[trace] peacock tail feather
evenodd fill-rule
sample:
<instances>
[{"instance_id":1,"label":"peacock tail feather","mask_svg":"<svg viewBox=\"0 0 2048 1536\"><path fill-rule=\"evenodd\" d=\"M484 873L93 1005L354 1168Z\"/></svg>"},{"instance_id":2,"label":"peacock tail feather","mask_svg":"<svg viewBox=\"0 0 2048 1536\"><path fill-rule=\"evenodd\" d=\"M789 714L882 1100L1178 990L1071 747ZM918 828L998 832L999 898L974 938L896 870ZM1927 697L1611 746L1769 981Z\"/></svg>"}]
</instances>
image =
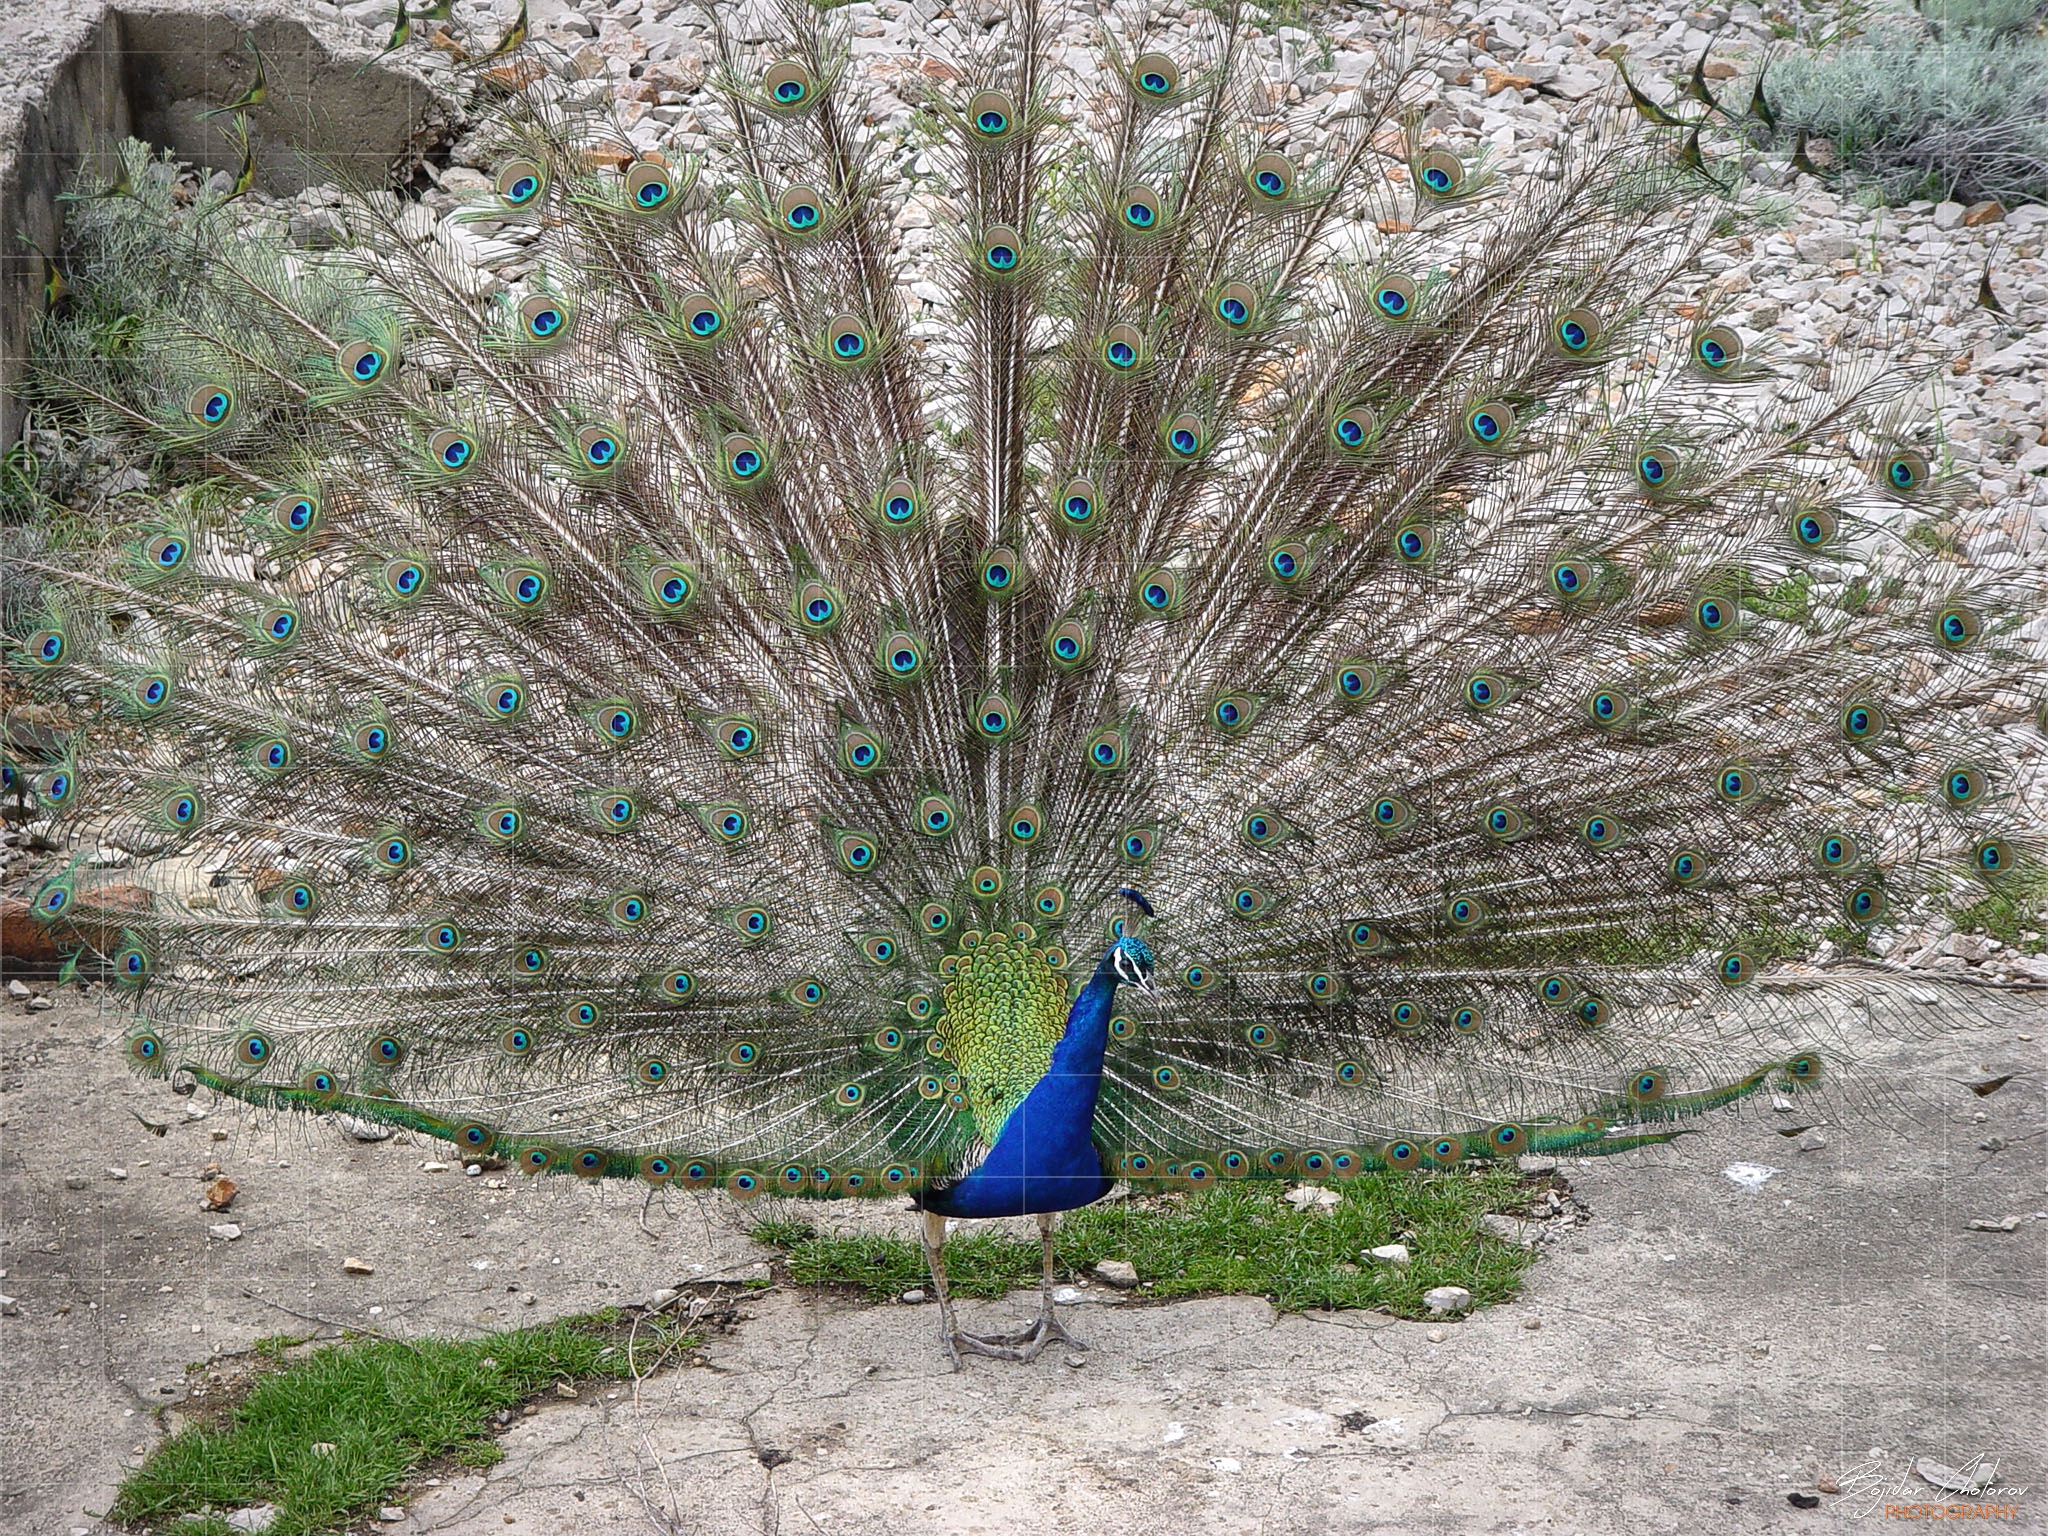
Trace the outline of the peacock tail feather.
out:
<instances>
[{"instance_id":1,"label":"peacock tail feather","mask_svg":"<svg viewBox=\"0 0 2048 1536\"><path fill-rule=\"evenodd\" d=\"M139 856L132 871L77 864L36 893L42 919L82 934L132 1007L134 1064L261 1104L354 1112L539 1169L825 1197L919 1188L958 1172L1044 1072L1073 996L1144 891L1161 986L1114 1016L1095 1134L1112 1169L1139 1184L1336 1176L1538 1151L1609 1152L1660 1140L1763 1085L1808 1088L1838 1065L1844 999L1895 1028L1936 1027L1967 999L1869 967L1812 964L1915 906L2030 879L2042 842L2012 763L2040 685L2013 577L1963 563L1909 349L1880 337L1821 373L1774 366L1768 343L1718 319L1700 260L1731 206L1670 136L1594 114L1543 176L1509 179L1421 133L1427 74L1386 57L1314 142L1246 16L1223 4L1191 53L1164 54L1140 17L1108 17L1100 66L1074 80L1050 61L1051 21L1029 0L930 83L921 185L884 162L862 108L867 85L832 17L795 4L723 15L715 151L700 164L634 152L612 104L531 42L489 123L503 153L473 225L529 242L531 275L494 288L376 191L351 195L339 249L313 254L150 180L81 212L144 242L153 302L98 348L52 325L41 386L185 477L107 560L51 569L51 610L17 650L15 671L79 713L63 762L21 769L43 812ZM951 237L935 272L910 273L890 221L915 190Z\"/></svg>"}]
</instances>

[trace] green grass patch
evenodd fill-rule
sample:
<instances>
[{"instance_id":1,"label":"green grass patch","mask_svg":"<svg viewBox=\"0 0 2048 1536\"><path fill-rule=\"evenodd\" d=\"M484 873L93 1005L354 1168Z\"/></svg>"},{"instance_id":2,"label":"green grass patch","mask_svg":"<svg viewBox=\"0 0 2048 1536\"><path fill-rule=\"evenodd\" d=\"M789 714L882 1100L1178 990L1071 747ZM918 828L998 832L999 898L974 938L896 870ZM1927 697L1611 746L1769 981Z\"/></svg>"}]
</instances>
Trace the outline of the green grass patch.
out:
<instances>
[{"instance_id":1,"label":"green grass patch","mask_svg":"<svg viewBox=\"0 0 2048 1536\"><path fill-rule=\"evenodd\" d=\"M1955 926L1962 932L1985 934L2022 953L2039 954L2044 949L2043 931L2048 925L2048 875L2039 870L2030 870L2002 881L1999 887L1970 905L1952 913Z\"/></svg>"},{"instance_id":2,"label":"green grass patch","mask_svg":"<svg viewBox=\"0 0 2048 1536\"><path fill-rule=\"evenodd\" d=\"M122 1484L110 1517L118 1523L186 1536L215 1536L228 1530L220 1515L263 1502L279 1506L271 1536L303 1536L337 1530L386 1501L419 1464L445 1456L467 1466L487 1466L503 1457L490 1432L492 1416L564 1381L619 1378L652 1368L661 1353L683 1341L642 1324L637 1344L611 1311L472 1340L355 1340L324 1346L295 1361L283 1358L292 1339L265 1340L256 1347L263 1362L248 1394L211 1422L187 1428L166 1441Z\"/></svg>"},{"instance_id":3,"label":"green grass patch","mask_svg":"<svg viewBox=\"0 0 2048 1536\"><path fill-rule=\"evenodd\" d=\"M1482 1216L1522 1210L1532 1190L1509 1168L1415 1176L1368 1175L1327 1187L1339 1193L1339 1204L1325 1212L1297 1213L1277 1184L1260 1182L1093 1206L1063 1215L1056 1236L1056 1263L1067 1277L1083 1275L1104 1258L1130 1261L1153 1297L1222 1294L1262 1294L1284 1309L1379 1308L1407 1318L1428 1316L1421 1296L1438 1285L1462 1286L1472 1292L1474 1308L1513 1299L1534 1255L1483 1231ZM878 1300L928 1283L921 1247L909 1238L823 1235L803 1221L768 1220L753 1228L754 1237L783 1250L791 1278L800 1283L850 1287ZM957 1295L991 1299L1039 1283L1039 1244L984 1230L961 1230L945 1245L949 1283ZM1364 1250L1398 1241L1410 1248L1413 1262L1403 1268L1371 1261Z\"/></svg>"}]
</instances>

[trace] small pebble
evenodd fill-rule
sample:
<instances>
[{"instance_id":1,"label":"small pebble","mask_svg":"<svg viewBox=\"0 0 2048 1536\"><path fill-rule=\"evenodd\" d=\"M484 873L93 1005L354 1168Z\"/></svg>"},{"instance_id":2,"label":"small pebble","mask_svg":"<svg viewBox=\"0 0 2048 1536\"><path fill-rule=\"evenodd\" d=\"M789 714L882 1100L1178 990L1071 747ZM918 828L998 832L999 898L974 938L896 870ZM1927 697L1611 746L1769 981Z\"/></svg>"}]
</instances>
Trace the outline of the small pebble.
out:
<instances>
[{"instance_id":1,"label":"small pebble","mask_svg":"<svg viewBox=\"0 0 2048 1536\"><path fill-rule=\"evenodd\" d=\"M226 1241L234 1241L239 1239L243 1233L240 1224L229 1222L210 1225L208 1231L211 1236Z\"/></svg>"},{"instance_id":2,"label":"small pebble","mask_svg":"<svg viewBox=\"0 0 2048 1536\"><path fill-rule=\"evenodd\" d=\"M2016 1214L2000 1218L1974 1218L1969 1223L1970 1230L2009 1233L2017 1229L2024 1218Z\"/></svg>"},{"instance_id":3,"label":"small pebble","mask_svg":"<svg viewBox=\"0 0 2048 1536\"><path fill-rule=\"evenodd\" d=\"M1411 1262L1411 1251L1403 1244L1393 1243L1375 1247L1367 1251L1365 1256L1382 1263L1400 1266L1405 1266Z\"/></svg>"},{"instance_id":4,"label":"small pebble","mask_svg":"<svg viewBox=\"0 0 2048 1536\"><path fill-rule=\"evenodd\" d=\"M369 1275L374 1273L374 1267L367 1261L359 1257L349 1256L344 1259L342 1267L345 1273L356 1275Z\"/></svg>"},{"instance_id":5,"label":"small pebble","mask_svg":"<svg viewBox=\"0 0 2048 1536\"><path fill-rule=\"evenodd\" d=\"M444 1162L434 1161L429 1161L422 1164L422 1171L428 1173L441 1173L449 1171L450 1165Z\"/></svg>"},{"instance_id":6,"label":"small pebble","mask_svg":"<svg viewBox=\"0 0 2048 1536\"><path fill-rule=\"evenodd\" d=\"M566 1400L576 1400L579 1395L577 1389L568 1382L558 1382L554 1389L556 1397Z\"/></svg>"},{"instance_id":7,"label":"small pebble","mask_svg":"<svg viewBox=\"0 0 2048 1536\"><path fill-rule=\"evenodd\" d=\"M923 1303L926 1299L926 1292L920 1288L913 1288L902 1293L899 1299L903 1304L915 1305Z\"/></svg>"},{"instance_id":8,"label":"small pebble","mask_svg":"<svg viewBox=\"0 0 2048 1536\"><path fill-rule=\"evenodd\" d=\"M1425 1336L1428 1342L1435 1343L1443 1343L1448 1336L1443 1329L1433 1328L1426 1332Z\"/></svg>"}]
</instances>

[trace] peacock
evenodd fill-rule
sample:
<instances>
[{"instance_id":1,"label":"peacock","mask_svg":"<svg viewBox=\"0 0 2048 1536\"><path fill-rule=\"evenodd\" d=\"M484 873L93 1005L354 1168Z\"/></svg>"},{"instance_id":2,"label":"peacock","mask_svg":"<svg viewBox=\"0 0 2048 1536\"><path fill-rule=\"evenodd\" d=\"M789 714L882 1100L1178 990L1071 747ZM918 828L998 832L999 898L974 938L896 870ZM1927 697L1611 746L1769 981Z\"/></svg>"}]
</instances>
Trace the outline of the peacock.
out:
<instances>
[{"instance_id":1,"label":"peacock","mask_svg":"<svg viewBox=\"0 0 2048 1536\"><path fill-rule=\"evenodd\" d=\"M1310 113L1287 71L1313 68L1234 0L1176 13L1108 9L1083 60L1036 0L948 33L949 59L874 59L833 11L790 1L714 8L703 157L646 148L607 89L525 30L468 49L490 169L442 228L386 189L349 190L325 249L248 216L247 176L191 194L134 145L118 191L76 205L98 242L45 331L38 394L153 465L159 488L101 548L39 560L45 607L9 643L62 742L9 777L80 851L31 893L34 909L116 996L135 1069L253 1103L397 1125L529 1172L816 1200L905 1195L919 1215L947 1352L1027 1360L1069 1335L1052 1302L1055 1215L1110 1193L1429 1173L1530 1154L1605 1155L1665 1142L1745 1097L1849 1082L1846 1019L1930 1032L1989 993L1884 967L1870 941L1922 907L2033 889L2043 844L2019 764L2045 723L2017 574L1971 566L1913 338L1866 331L1814 366L1739 324L1705 257L1740 229L1741 114L1698 101L1652 125L1598 103L1553 153L1516 168L1430 124L1427 47L1388 42L1335 110ZM962 1332L945 1281L948 1221L1026 1215L1042 1233L1045 1281L1035 1323L999 1338ZM526 252L505 280L459 260L448 228ZM882 83L917 95L907 141L868 109ZM916 262L896 243L906 207L928 212L937 249Z\"/></svg>"}]
</instances>

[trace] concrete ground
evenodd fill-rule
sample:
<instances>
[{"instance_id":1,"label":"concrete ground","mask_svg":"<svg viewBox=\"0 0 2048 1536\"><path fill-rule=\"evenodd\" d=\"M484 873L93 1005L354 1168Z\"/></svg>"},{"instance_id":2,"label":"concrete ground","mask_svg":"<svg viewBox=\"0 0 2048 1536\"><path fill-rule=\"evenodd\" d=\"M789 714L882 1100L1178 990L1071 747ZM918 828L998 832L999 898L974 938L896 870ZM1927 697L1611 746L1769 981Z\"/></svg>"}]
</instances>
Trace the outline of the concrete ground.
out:
<instances>
[{"instance_id":1,"label":"concrete ground","mask_svg":"<svg viewBox=\"0 0 2048 1536\"><path fill-rule=\"evenodd\" d=\"M1565 1165L1591 1220L1542 1252L1522 1300L1461 1322L1409 1323L1358 1312L1280 1316L1254 1297L1119 1305L1098 1285L1072 1323L1093 1346L1075 1367L1054 1350L1029 1367L975 1360L957 1377L945 1369L931 1306L870 1305L778 1286L748 1298L694 1364L516 1420L498 1467L405 1493L406 1519L373 1528L470 1536L563 1532L962 1533L1727 1532L1871 1529L1886 1507L1944 1500L2011 1508L1992 1529L2048 1531L2044 1059L2048 1012L1888 1049L1892 1069L1922 1086L1883 1123L1820 1127L1824 1148L1775 1134L1796 1117L1763 1110L1651 1154ZM278 1333L465 1333L644 1299L666 1284L759 1272L739 1207L672 1194L643 1214L639 1190L422 1168L449 1158L435 1143L356 1144L336 1127L173 1095L124 1071L115 1022L70 1001L40 1013L5 1004L0 1109L1 1290L17 1300L0 1330L0 1529L23 1536L91 1533L119 1478L161 1435L205 1363ZM1995 1473L2000 1493L1944 1495L1912 1470L1920 1460ZM202 1172L213 1163L240 1187L227 1213L204 1210ZM1724 1175L1738 1161L1782 1169L1754 1190ZM2007 1071L2021 1075L1982 1099L1964 1085ZM983 1326L1024 1310L1023 1297L980 1310ZM865 1206L858 1217L910 1229L907 1217ZM1970 1226L2018 1216L2011 1232Z\"/></svg>"}]
</instances>

